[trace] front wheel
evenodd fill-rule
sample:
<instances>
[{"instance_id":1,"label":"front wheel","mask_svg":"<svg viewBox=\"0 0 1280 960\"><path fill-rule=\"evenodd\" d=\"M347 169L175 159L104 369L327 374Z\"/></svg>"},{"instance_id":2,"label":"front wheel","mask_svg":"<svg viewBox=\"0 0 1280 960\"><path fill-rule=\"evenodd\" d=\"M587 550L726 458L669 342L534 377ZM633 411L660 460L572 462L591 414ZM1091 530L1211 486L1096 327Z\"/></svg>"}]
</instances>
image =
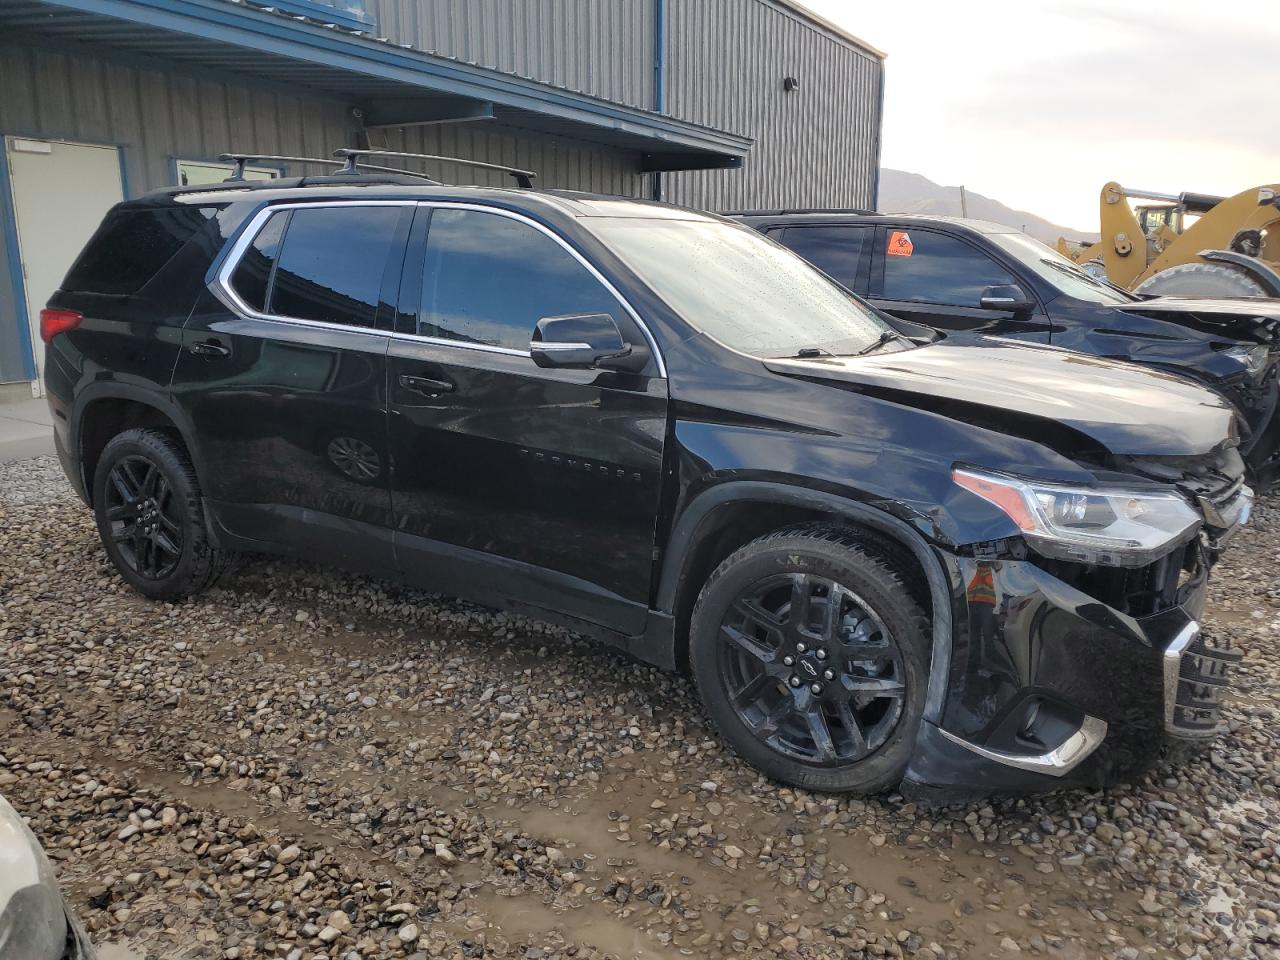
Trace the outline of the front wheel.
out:
<instances>
[{"instance_id":1,"label":"front wheel","mask_svg":"<svg viewBox=\"0 0 1280 960\"><path fill-rule=\"evenodd\" d=\"M708 579L695 606L690 627L690 658L694 677L709 717L735 751L772 778L796 786L825 791L871 793L897 785L910 758L923 709L928 666L926 618L898 573L852 531L819 526L780 531L751 542L728 557Z\"/></svg>"},{"instance_id":2,"label":"front wheel","mask_svg":"<svg viewBox=\"0 0 1280 960\"><path fill-rule=\"evenodd\" d=\"M230 564L232 555L211 545L205 525L199 485L193 466L180 444L158 430L130 429L114 437L103 450L95 470L93 503L99 534L109 557L125 580L139 592L154 599L173 600L198 593L211 586Z\"/></svg>"}]
</instances>

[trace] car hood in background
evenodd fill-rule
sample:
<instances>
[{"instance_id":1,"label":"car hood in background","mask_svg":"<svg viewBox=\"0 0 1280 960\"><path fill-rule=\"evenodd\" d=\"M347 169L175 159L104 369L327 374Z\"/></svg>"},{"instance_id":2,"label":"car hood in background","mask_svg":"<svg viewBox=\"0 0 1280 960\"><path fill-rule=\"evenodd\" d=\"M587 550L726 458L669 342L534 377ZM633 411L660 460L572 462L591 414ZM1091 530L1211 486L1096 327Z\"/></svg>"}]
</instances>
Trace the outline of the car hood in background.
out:
<instances>
[{"instance_id":1,"label":"car hood in background","mask_svg":"<svg viewBox=\"0 0 1280 960\"><path fill-rule=\"evenodd\" d=\"M1221 315L1220 316L1280 318L1280 300L1261 298L1195 298L1155 297L1150 299L1117 305L1116 309L1129 312L1166 314L1171 313Z\"/></svg>"},{"instance_id":2,"label":"car hood in background","mask_svg":"<svg viewBox=\"0 0 1280 960\"><path fill-rule=\"evenodd\" d=\"M1153 369L1045 347L1014 345L993 341L988 345L938 343L907 350L865 356L765 360L766 367L777 373L832 382L898 402L911 403L913 397L940 401L920 405L959 420L972 420L965 406L985 408L984 423L1000 430L1000 413L1009 414L1010 432L1024 433L1031 439L1044 439L1024 430L1027 417L1056 422L1086 436L1115 454L1185 456L1209 453L1233 434L1234 411L1216 394L1178 376Z\"/></svg>"}]
</instances>

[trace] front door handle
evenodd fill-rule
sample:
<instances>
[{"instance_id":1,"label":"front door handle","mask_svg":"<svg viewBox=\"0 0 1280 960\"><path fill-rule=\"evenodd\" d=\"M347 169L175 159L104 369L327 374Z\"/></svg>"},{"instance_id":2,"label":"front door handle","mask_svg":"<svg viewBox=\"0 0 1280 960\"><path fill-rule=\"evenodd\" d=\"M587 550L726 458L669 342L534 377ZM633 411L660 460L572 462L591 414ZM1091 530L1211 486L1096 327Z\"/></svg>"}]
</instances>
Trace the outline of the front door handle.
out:
<instances>
[{"instance_id":1,"label":"front door handle","mask_svg":"<svg viewBox=\"0 0 1280 960\"><path fill-rule=\"evenodd\" d=\"M430 397L434 397L444 393L453 392L455 388L452 382L408 375L400 375L398 381L401 387L409 391Z\"/></svg>"},{"instance_id":2,"label":"front door handle","mask_svg":"<svg viewBox=\"0 0 1280 960\"><path fill-rule=\"evenodd\" d=\"M189 344L188 351L194 355L208 358L215 357L225 357L230 355L231 351L230 347L218 341L210 339L202 341L196 341Z\"/></svg>"}]
</instances>

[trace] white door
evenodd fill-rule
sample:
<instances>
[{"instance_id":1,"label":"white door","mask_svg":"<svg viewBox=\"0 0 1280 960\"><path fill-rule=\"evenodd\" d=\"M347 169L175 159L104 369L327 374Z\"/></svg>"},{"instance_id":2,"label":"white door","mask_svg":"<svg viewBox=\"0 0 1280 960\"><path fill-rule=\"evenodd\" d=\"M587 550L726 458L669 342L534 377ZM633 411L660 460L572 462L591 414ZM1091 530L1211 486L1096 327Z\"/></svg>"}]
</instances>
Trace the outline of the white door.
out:
<instances>
[{"instance_id":1,"label":"white door","mask_svg":"<svg viewBox=\"0 0 1280 960\"><path fill-rule=\"evenodd\" d=\"M35 389L38 396L43 392L44 346L39 334L39 313L62 281L72 263L111 206L124 198L119 148L56 141L6 137L5 144L25 288L25 297L38 376Z\"/></svg>"}]
</instances>

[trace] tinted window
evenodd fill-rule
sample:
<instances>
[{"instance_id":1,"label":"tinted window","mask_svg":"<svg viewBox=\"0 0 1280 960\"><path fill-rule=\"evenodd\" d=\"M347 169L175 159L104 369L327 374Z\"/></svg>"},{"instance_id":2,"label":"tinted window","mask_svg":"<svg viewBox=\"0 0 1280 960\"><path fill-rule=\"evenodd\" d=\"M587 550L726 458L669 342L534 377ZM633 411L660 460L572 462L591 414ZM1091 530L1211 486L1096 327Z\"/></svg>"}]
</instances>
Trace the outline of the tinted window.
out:
<instances>
[{"instance_id":1,"label":"tinted window","mask_svg":"<svg viewBox=\"0 0 1280 960\"><path fill-rule=\"evenodd\" d=\"M272 216L243 255L232 277L231 285L238 295L252 308L261 312L265 311L268 285L272 268L278 255L280 241L289 218L289 213L283 212Z\"/></svg>"},{"instance_id":2,"label":"tinted window","mask_svg":"<svg viewBox=\"0 0 1280 960\"><path fill-rule=\"evenodd\" d=\"M133 294L154 277L210 219L214 212L204 207L183 207L155 210L128 210L109 213L67 275L62 288L69 291L119 295Z\"/></svg>"},{"instance_id":3,"label":"tinted window","mask_svg":"<svg viewBox=\"0 0 1280 960\"><path fill-rule=\"evenodd\" d=\"M883 295L885 299L913 301L977 308L983 291L988 286L1016 283L1014 279L986 255L958 239L922 230L898 230L890 228L886 230L886 249L884 258Z\"/></svg>"},{"instance_id":4,"label":"tinted window","mask_svg":"<svg viewBox=\"0 0 1280 960\"><path fill-rule=\"evenodd\" d=\"M383 276L401 210L397 207L350 207L295 209L284 232L283 244L271 282L267 312L279 316L367 327L374 325Z\"/></svg>"},{"instance_id":5,"label":"tinted window","mask_svg":"<svg viewBox=\"0 0 1280 960\"><path fill-rule=\"evenodd\" d=\"M621 321L619 303L602 284L558 242L527 224L503 216L477 211L439 209L433 211L429 227L418 328L420 334L527 351L537 321L544 317L603 313Z\"/></svg>"},{"instance_id":6,"label":"tinted window","mask_svg":"<svg viewBox=\"0 0 1280 960\"><path fill-rule=\"evenodd\" d=\"M783 235L782 242L802 257L851 290L857 290L857 271L864 244L874 234L872 227L815 226L811 227L789 227Z\"/></svg>"}]
</instances>

